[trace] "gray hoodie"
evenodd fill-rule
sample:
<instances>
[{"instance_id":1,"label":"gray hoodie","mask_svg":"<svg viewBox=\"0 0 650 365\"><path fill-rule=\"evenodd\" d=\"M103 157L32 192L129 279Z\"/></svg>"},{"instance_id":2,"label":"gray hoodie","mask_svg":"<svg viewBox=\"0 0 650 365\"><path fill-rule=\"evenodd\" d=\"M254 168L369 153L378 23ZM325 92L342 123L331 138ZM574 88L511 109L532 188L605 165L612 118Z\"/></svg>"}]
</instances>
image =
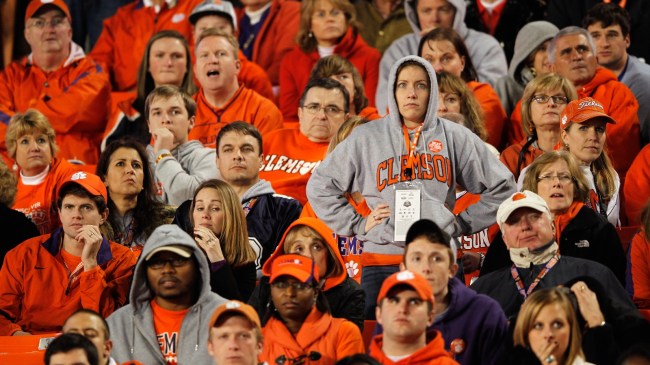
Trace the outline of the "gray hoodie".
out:
<instances>
[{"instance_id":1,"label":"gray hoodie","mask_svg":"<svg viewBox=\"0 0 650 365\"><path fill-rule=\"evenodd\" d=\"M211 291L208 261L205 255L196 244L193 238L176 225L163 225L155 229L147 241L135 267L129 298L131 303L115 312L107 318L113 343L112 357L119 363L136 360L144 364L161 364L165 363L154 328L153 315L150 302L153 298L153 294L149 288L146 273L147 268L144 259L150 252L159 247L171 245L181 245L191 248L199 268L201 279L200 295L195 304L190 307L183 320L179 336L177 351L178 364L214 364L207 350L208 334L208 322L215 308L227 301Z\"/></svg>"},{"instance_id":2,"label":"gray hoodie","mask_svg":"<svg viewBox=\"0 0 650 365\"><path fill-rule=\"evenodd\" d=\"M421 218L431 219L453 236L480 231L494 223L499 204L516 191L512 174L495 157L478 137L466 128L436 116L438 103L437 94L438 89L434 70L426 60L416 56L408 56L397 61L391 70L387 89L392 90L395 83L397 68L406 61L413 60L425 68L431 82L431 93L422 131L415 150L415 172L418 177L416 181L421 184ZM347 201L343 193L358 191L363 195L371 209L384 202L388 204L394 217L394 203L396 182L401 174L401 168L408 158L399 110L395 98L391 97L389 101L389 115L379 120L357 127L313 172L307 186L307 195L316 215L339 235L352 236L364 241L364 252L386 254L403 254L403 242L394 242L394 221L392 217L365 233L366 221ZM455 187L457 183L470 192L481 195L481 200L457 216L452 213L456 201Z\"/></svg>"},{"instance_id":3,"label":"gray hoodie","mask_svg":"<svg viewBox=\"0 0 650 365\"><path fill-rule=\"evenodd\" d=\"M448 0L456 9L454 20L452 27L461 37L466 45L473 64L477 72L480 82L487 82L494 86L499 78L507 74L507 61L504 52L497 40L488 34L467 28L464 21L466 10L465 0ZM417 55L421 32L415 7L416 0L406 0L404 4L406 17L413 29L413 33L408 34L394 41L383 55L380 63L379 80L376 95L376 105L380 114L384 114L388 105L388 93L393 89L389 87L388 78L390 69L400 58L410 55Z\"/></svg>"},{"instance_id":4,"label":"gray hoodie","mask_svg":"<svg viewBox=\"0 0 650 365\"><path fill-rule=\"evenodd\" d=\"M202 182L221 177L216 164L216 151L212 148L204 147L199 141L193 140L178 146L171 151L164 149L160 150L157 155L154 155L152 146L147 146L151 170L155 178L157 184L162 184L162 188L163 192L162 201L167 204L177 206L188 200L192 199L196 189ZM161 154L170 153L173 157L162 158L156 165L156 160Z\"/></svg>"}]
</instances>

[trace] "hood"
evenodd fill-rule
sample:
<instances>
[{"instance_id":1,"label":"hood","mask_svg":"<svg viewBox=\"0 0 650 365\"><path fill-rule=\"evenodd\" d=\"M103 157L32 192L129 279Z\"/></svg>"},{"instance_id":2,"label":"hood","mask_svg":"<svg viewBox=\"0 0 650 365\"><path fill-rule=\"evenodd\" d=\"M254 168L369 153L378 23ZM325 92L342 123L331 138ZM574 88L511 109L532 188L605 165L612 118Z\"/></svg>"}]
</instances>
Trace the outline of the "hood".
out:
<instances>
[{"instance_id":1,"label":"hood","mask_svg":"<svg viewBox=\"0 0 650 365\"><path fill-rule=\"evenodd\" d=\"M188 140L187 142L179 145L171 151L170 151L176 160L180 161L194 153L197 150L201 150L205 147L197 140Z\"/></svg>"},{"instance_id":2,"label":"hood","mask_svg":"<svg viewBox=\"0 0 650 365\"><path fill-rule=\"evenodd\" d=\"M465 0L447 0L450 4L454 6L456 10L452 27L464 40L468 34L468 29L464 22L466 11L466 5ZM414 32L420 40L421 27L420 27L415 6L416 0L406 0L404 4L406 17Z\"/></svg>"},{"instance_id":3,"label":"hood","mask_svg":"<svg viewBox=\"0 0 650 365\"><path fill-rule=\"evenodd\" d=\"M583 98L592 95L598 87L609 82L614 81L618 81L616 75L611 71L601 66L598 66L593 77L587 84L580 88L575 90L579 93L578 94L579 98Z\"/></svg>"},{"instance_id":4,"label":"hood","mask_svg":"<svg viewBox=\"0 0 650 365\"><path fill-rule=\"evenodd\" d=\"M444 324L452 321L455 317L466 316L468 312L466 310L473 302L473 300L478 294L471 289L466 287L465 283L460 280L456 277L450 279L448 284L450 301L446 311L442 317L436 319L433 326L441 332L446 333L444 330Z\"/></svg>"},{"instance_id":5,"label":"hood","mask_svg":"<svg viewBox=\"0 0 650 365\"><path fill-rule=\"evenodd\" d=\"M275 192L272 187L270 183L265 180L261 179L248 189L243 195L241 199L242 204L246 201L256 197L268 194L274 194Z\"/></svg>"},{"instance_id":6,"label":"hood","mask_svg":"<svg viewBox=\"0 0 650 365\"><path fill-rule=\"evenodd\" d=\"M329 277L325 279L325 284L322 291L326 291L344 282L347 277L347 271L332 230L324 223L317 218L307 217L301 217L292 223L286 230L283 235L281 240L275 250L263 265L262 272L264 276L270 276L272 264L273 260L280 256L285 254L284 249L284 245L287 234L291 229L297 226L304 225L313 229L321 235L330 249L330 251L334 253L335 261L342 267L341 274L334 277Z\"/></svg>"},{"instance_id":7,"label":"hood","mask_svg":"<svg viewBox=\"0 0 650 365\"><path fill-rule=\"evenodd\" d=\"M432 91L429 96L427 111L424 120L424 126L423 130L431 129L433 123L436 119L437 115L438 100L437 95L438 91L438 87L434 69L427 61L420 57L416 56L407 56L397 61L392 67L389 74L388 83L388 104L389 114L385 117L390 119L391 123L394 123L401 128L402 123L396 99L393 92L399 66L408 61L415 61L424 67L429 77L431 86L430 90Z\"/></svg>"},{"instance_id":8,"label":"hood","mask_svg":"<svg viewBox=\"0 0 650 365\"><path fill-rule=\"evenodd\" d=\"M200 303L208 298L208 294L211 292L209 266L206 256L197 245L192 237L182 230L179 226L172 224L166 224L160 226L154 230L147 240L139 259L136 264L133 277L129 298L130 302L137 312L144 305L150 302L153 296L148 286L146 275L146 268L145 259L150 252L160 247L172 245L179 245L189 247L192 251L195 258L198 264L200 275L202 280L200 294L196 304Z\"/></svg>"},{"instance_id":9,"label":"hood","mask_svg":"<svg viewBox=\"0 0 650 365\"><path fill-rule=\"evenodd\" d=\"M520 30L516 37L513 57L507 74L519 82L525 82L530 81L522 79L524 73L529 74L532 80L532 73L527 67L524 71L524 64L530 53L534 51L537 47L547 40L553 38L559 31L558 27L551 23L546 21L535 21L527 24Z\"/></svg>"}]
</instances>

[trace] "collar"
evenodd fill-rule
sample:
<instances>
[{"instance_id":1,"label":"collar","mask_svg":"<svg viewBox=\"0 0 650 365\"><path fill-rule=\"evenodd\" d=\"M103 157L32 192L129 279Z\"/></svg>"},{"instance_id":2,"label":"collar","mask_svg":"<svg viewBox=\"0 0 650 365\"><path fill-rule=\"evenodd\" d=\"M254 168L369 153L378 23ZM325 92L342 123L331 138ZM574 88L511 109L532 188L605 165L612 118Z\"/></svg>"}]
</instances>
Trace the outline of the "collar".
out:
<instances>
[{"instance_id":1,"label":"collar","mask_svg":"<svg viewBox=\"0 0 650 365\"><path fill-rule=\"evenodd\" d=\"M618 76L618 81L621 82L621 81L625 75L628 68L628 67L630 60L630 56L631 55L627 54L627 57L625 65L622 71Z\"/></svg>"},{"instance_id":2,"label":"collar","mask_svg":"<svg viewBox=\"0 0 650 365\"><path fill-rule=\"evenodd\" d=\"M85 57L85 54L82 47L75 43L71 41L70 52L67 58L64 62L60 67L66 67L78 60ZM28 55L27 60L29 64L34 65L33 58L33 52Z\"/></svg>"},{"instance_id":3,"label":"collar","mask_svg":"<svg viewBox=\"0 0 650 365\"><path fill-rule=\"evenodd\" d=\"M551 240L549 243L535 250L530 251L528 248L510 248L509 251L511 261L518 267L523 268L528 268L532 265L539 265L548 262L558 250L559 248L555 240Z\"/></svg>"},{"instance_id":4,"label":"collar","mask_svg":"<svg viewBox=\"0 0 650 365\"><path fill-rule=\"evenodd\" d=\"M59 254L60 244L61 240L64 233L62 227L59 227L52 233L48 239L41 244L51 255L55 257ZM100 266L104 264L113 258L112 253L110 248L110 244L106 237L103 237L101 245L97 255L97 264Z\"/></svg>"}]
</instances>

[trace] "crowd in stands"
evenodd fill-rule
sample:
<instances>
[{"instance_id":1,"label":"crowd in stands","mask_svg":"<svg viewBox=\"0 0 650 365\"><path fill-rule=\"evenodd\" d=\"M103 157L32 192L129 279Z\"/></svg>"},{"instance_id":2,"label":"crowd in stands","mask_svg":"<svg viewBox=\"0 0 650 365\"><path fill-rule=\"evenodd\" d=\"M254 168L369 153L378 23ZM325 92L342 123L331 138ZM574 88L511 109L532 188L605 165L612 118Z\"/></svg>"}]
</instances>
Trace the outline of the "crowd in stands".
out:
<instances>
[{"instance_id":1,"label":"crowd in stands","mask_svg":"<svg viewBox=\"0 0 650 365\"><path fill-rule=\"evenodd\" d=\"M650 65L650 48L644 40L650 8L641 0L119 0L0 0L0 295L0 342L4 336L56 336L44 353L44 364L373 364L524 364L569 365L650 363Z\"/></svg>"}]
</instances>

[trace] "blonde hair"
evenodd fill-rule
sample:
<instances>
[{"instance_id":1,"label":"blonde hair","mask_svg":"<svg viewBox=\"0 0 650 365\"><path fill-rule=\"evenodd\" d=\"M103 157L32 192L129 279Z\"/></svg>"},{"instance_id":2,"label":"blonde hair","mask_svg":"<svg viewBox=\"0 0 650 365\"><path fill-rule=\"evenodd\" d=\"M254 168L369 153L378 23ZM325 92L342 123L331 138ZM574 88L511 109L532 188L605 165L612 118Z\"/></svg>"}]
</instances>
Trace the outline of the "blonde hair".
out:
<instances>
[{"instance_id":1,"label":"blonde hair","mask_svg":"<svg viewBox=\"0 0 650 365\"><path fill-rule=\"evenodd\" d=\"M5 205L6 207L10 207L14 205L15 198L17 191L17 179L14 173L12 173L2 159L0 157L0 205Z\"/></svg>"},{"instance_id":2,"label":"blonde hair","mask_svg":"<svg viewBox=\"0 0 650 365\"><path fill-rule=\"evenodd\" d=\"M333 7L342 11L346 17L348 27L352 27L355 33L357 33L358 27L356 16L356 10L349 0L303 0L301 5L300 24L298 32L296 37L296 41L303 52L308 53L317 50L317 41L311 30L312 16L315 10L315 6L318 1L327 1L331 3Z\"/></svg>"},{"instance_id":3,"label":"blonde hair","mask_svg":"<svg viewBox=\"0 0 650 365\"><path fill-rule=\"evenodd\" d=\"M17 140L22 137L29 134L42 133L48 137L52 157L54 157L59 151L55 141L55 132L48 120L46 116L36 109L29 109L22 113L16 113L11 119L6 134L6 143L8 154L12 159L15 159L17 146Z\"/></svg>"},{"instance_id":4,"label":"blonde hair","mask_svg":"<svg viewBox=\"0 0 650 365\"><path fill-rule=\"evenodd\" d=\"M534 95L542 91L547 91L560 89L568 99L569 102L578 98L577 92L571 82L566 78L554 73L549 73L537 77L529 82L525 89L522 97L521 116L523 132L527 137L532 135L535 131L535 127L531 115L531 105L533 101L532 99Z\"/></svg>"},{"instance_id":5,"label":"blonde hair","mask_svg":"<svg viewBox=\"0 0 650 365\"><path fill-rule=\"evenodd\" d=\"M316 230L309 226L305 225L296 225L286 235L283 245L284 254L288 254L292 244L300 235L315 239L321 240L323 245L327 248L328 253L327 260L328 269L324 276L320 278L321 280L332 277L336 277L344 273L344 269L340 264L335 254L325 238L320 235Z\"/></svg>"},{"instance_id":6,"label":"blonde hair","mask_svg":"<svg viewBox=\"0 0 650 365\"><path fill-rule=\"evenodd\" d=\"M330 141L326 154L331 153L339 143L340 143L350 135L353 129L368 122L368 120L363 117L357 116L350 116L341 125Z\"/></svg>"},{"instance_id":7,"label":"blonde hair","mask_svg":"<svg viewBox=\"0 0 650 365\"><path fill-rule=\"evenodd\" d=\"M579 326L575 309L570 296L570 289L562 287L554 287L552 288L540 289L531 294L522 305L516 320L513 337L514 345L524 346L530 349L529 334L534 326L536 320L543 308L549 305L558 304L565 312L570 329L570 341L566 351L564 364L572 364L577 357L584 357L581 346L581 330Z\"/></svg>"},{"instance_id":8,"label":"blonde hair","mask_svg":"<svg viewBox=\"0 0 650 365\"><path fill-rule=\"evenodd\" d=\"M204 182L197 188L194 194L190 210L190 220L193 227L194 223L193 214L197 195L201 191L208 188L216 190L221 199L224 214L223 227L219 236L220 243L225 257L228 263L234 266L239 266L250 263L255 261L256 255L249 243L245 217L239 198L235 192L229 184L223 181L215 179L211 179Z\"/></svg>"},{"instance_id":9,"label":"blonde hair","mask_svg":"<svg viewBox=\"0 0 650 365\"><path fill-rule=\"evenodd\" d=\"M464 81L459 77L444 71L436 73L439 92L458 94L460 101L460 112L465 118L465 126L484 141L487 139L488 135L485 125L483 113L481 106L473 93Z\"/></svg>"},{"instance_id":10,"label":"blonde hair","mask_svg":"<svg viewBox=\"0 0 650 365\"><path fill-rule=\"evenodd\" d=\"M587 202L589 198L589 186L587 180L574 157L566 151L551 151L543 154L537 158L528 166L523 182L523 189L537 193L538 189L538 179L542 171L549 165L561 160L565 161L571 175L574 186L574 201Z\"/></svg>"},{"instance_id":11,"label":"blonde hair","mask_svg":"<svg viewBox=\"0 0 650 365\"><path fill-rule=\"evenodd\" d=\"M204 39L211 37L221 37L225 39L232 47L234 60L238 60L239 44L236 38L231 34L223 30L215 28L209 28L203 31L202 31L197 40L195 46L195 52L199 45Z\"/></svg>"}]
</instances>

